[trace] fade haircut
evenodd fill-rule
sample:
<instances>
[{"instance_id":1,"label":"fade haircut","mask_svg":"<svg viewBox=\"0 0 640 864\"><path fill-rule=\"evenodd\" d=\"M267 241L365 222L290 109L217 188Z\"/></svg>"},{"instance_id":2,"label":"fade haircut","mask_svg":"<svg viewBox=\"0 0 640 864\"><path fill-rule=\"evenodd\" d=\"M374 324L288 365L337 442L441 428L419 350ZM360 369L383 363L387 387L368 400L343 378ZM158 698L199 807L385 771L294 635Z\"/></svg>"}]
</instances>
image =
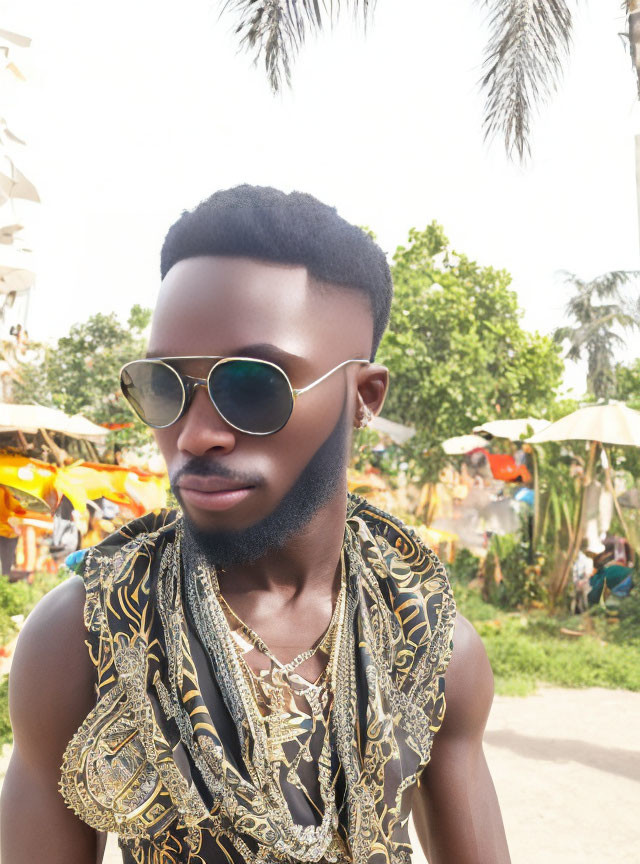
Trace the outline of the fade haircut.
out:
<instances>
[{"instance_id":1,"label":"fade haircut","mask_svg":"<svg viewBox=\"0 0 640 864\"><path fill-rule=\"evenodd\" d=\"M393 290L390 270L383 251L365 231L340 217L336 209L324 204L311 195L298 192L287 194L274 188L244 185L216 192L191 211L184 211L167 233L161 252L161 278L180 260L207 255L234 256L265 260L282 264L303 265L314 280L357 290L365 294L369 301L374 325L371 360L373 360L389 318Z\"/></svg>"}]
</instances>

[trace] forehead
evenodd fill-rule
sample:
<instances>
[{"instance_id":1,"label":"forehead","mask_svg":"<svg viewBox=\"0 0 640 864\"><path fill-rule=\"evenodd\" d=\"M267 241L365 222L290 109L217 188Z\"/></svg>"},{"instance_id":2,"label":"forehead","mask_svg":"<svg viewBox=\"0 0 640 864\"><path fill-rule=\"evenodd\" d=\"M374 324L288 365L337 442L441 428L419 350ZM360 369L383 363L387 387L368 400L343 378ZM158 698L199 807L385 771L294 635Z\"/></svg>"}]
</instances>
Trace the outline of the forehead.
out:
<instances>
[{"instance_id":1,"label":"forehead","mask_svg":"<svg viewBox=\"0 0 640 864\"><path fill-rule=\"evenodd\" d=\"M167 274L163 280L153 319L149 352L164 356L205 355L226 355L235 353L244 346L269 343L291 354L313 359L354 356L368 357L371 350L373 323L368 300L362 291L319 285L309 278L306 268L242 258L207 256L179 261Z\"/></svg>"}]
</instances>

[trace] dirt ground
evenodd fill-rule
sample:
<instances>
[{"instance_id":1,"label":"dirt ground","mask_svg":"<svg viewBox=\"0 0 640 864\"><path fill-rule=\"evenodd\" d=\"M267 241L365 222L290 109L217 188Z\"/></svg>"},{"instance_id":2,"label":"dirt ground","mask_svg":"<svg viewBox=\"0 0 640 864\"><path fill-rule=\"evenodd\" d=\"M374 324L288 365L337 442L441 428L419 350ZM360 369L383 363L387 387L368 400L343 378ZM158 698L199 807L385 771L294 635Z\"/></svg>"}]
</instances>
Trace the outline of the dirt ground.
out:
<instances>
[{"instance_id":1,"label":"dirt ground","mask_svg":"<svg viewBox=\"0 0 640 864\"><path fill-rule=\"evenodd\" d=\"M528 698L496 697L485 736L485 750L500 800L513 864L636 864L640 860L638 849L638 807L640 800L640 693L599 689L574 690L543 688ZM121 860L114 839L110 838L105 864L120 864ZM426 864L416 839L414 864ZM7 747L0 764L0 775L4 776L9 754Z\"/></svg>"}]
</instances>

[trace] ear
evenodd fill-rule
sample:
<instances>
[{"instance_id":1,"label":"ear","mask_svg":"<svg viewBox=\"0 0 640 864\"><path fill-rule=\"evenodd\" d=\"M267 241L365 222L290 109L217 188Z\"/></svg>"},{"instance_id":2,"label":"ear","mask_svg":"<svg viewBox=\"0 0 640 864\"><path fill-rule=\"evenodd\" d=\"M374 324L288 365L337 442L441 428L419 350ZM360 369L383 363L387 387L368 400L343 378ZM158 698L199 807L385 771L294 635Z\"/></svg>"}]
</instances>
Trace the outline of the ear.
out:
<instances>
[{"instance_id":1,"label":"ear","mask_svg":"<svg viewBox=\"0 0 640 864\"><path fill-rule=\"evenodd\" d=\"M366 414L377 415L382 410L389 384L389 373L387 368L379 364L373 363L359 370L357 378L357 385L358 391L356 408L355 425L359 425Z\"/></svg>"}]
</instances>

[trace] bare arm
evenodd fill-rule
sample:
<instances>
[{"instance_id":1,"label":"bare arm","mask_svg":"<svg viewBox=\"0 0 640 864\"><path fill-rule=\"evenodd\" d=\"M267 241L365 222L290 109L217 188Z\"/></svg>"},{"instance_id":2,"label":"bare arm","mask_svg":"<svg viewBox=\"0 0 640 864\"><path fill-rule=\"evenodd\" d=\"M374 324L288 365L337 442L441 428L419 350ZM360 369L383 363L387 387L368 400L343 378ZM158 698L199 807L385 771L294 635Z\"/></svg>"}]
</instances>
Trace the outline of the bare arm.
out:
<instances>
[{"instance_id":1,"label":"bare arm","mask_svg":"<svg viewBox=\"0 0 640 864\"><path fill-rule=\"evenodd\" d=\"M32 864L45 861L49 864L93 864L102 860L104 840L67 808L58 788L62 758L67 744L94 704L94 672L85 643L86 634L83 622L84 586L78 577L73 577L44 597L30 615L18 641L10 675L9 700L14 739L14 748L2 790L1 803L1 864Z\"/></svg>"},{"instance_id":2,"label":"bare arm","mask_svg":"<svg viewBox=\"0 0 640 864\"><path fill-rule=\"evenodd\" d=\"M493 678L484 646L470 623L459 614L456 625L452 659L445 675L446 712L442 727L434 739L431 760L423 774L413 802L414 821L421 844L430 864L509 864L510 858L498 801L483 751L482 739L493 696Z\"/></svg>"}]
</instances>

